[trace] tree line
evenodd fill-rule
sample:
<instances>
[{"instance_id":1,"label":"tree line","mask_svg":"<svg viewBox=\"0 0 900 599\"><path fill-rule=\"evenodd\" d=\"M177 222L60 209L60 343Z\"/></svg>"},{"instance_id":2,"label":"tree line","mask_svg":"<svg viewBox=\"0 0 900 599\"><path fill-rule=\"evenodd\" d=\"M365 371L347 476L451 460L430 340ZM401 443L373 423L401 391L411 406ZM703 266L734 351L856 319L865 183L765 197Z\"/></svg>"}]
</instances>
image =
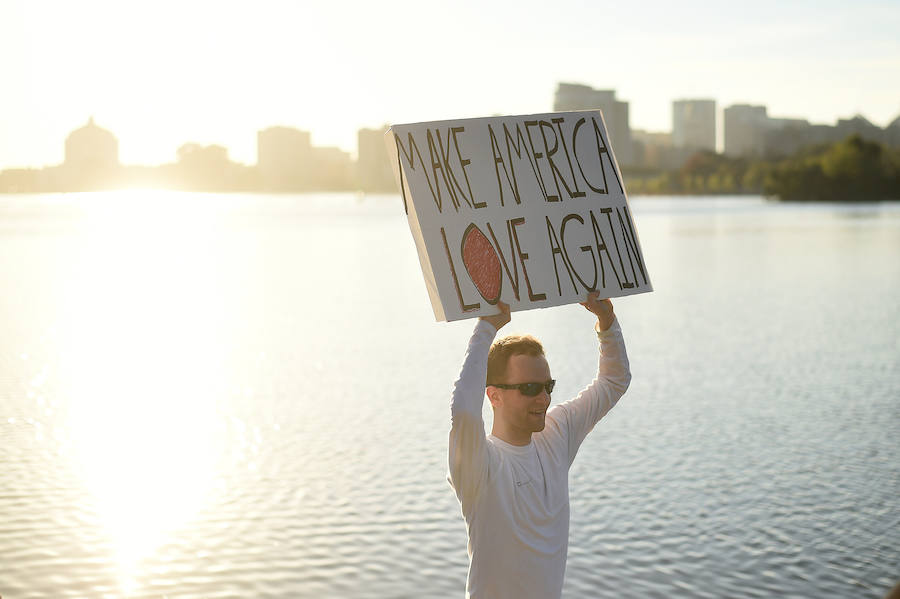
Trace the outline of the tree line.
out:
<instances>
[{"instance_id":1,"label":"tree line","mask_svg":"<svg viewBox=\"0 0 900 599\"><path fill-rule=\"evenodd\" d=\"M894 148L853 135L839 142L805 147L792 156L758 158L732 157L708 151L702 151L692 155L680 169L666 172L627 171L623 173L629 194L758 194L786 201L837 201L842 202L900 200L900 148Z\"/></svg>"}]
</instances>

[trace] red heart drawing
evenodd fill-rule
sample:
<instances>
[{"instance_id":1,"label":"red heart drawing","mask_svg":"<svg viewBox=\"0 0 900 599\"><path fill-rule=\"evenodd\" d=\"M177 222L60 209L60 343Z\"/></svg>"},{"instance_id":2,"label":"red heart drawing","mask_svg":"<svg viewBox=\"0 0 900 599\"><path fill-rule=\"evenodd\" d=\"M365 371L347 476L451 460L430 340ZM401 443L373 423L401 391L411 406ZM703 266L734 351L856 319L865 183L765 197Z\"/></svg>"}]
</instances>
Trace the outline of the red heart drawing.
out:
<instances>
[{"instance_id":1,"label":"red heart drawing","mask_svg":"<svg viewBox=\"0 0 900 599\"><path fill-rule=\"evenodd\" d=\"M464 264L469 276L482 296L489 304L494 305L499 301L501 293L502 274L500 261L493 246L487 238L475 224L470 224L464 233L462 239L462 255Z\"/></svg>"}]
</instances>

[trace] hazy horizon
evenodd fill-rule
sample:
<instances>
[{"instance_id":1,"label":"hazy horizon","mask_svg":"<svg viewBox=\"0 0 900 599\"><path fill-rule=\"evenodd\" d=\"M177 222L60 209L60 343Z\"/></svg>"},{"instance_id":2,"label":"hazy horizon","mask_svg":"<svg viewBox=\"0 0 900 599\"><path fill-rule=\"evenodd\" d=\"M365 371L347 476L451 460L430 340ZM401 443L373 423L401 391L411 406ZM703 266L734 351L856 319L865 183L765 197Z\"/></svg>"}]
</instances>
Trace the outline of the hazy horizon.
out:
<instances>
[{"instance_id":1,"label":"hazy horizon","mask_svg":"<svg viewBox=\"0 0 900 599\"><path fill-rule=\"evenodd\" d=\"M890 1L867 1L851 7L838 2L780 4L770 0L752 7L712 8L697 2L670 6L661 2L629 6L567 0L552 7L536 2L458 3L443 10L403 0L376 5L347 2L313 6L271 1L230 7L203 1L180 3L168 0L136 7L107 0L92 0L76 5L51 1L11 0L0 5L0 76L6 92L0 96L0 170L62 163L64 138L91 118L117 136L122 164L160 164L173 161L176 149L185 142L225 145L232 160L248 164L256 162L256 131L276 124L311 131L314 146L336 146L355 155L357 129L391 123L551 111L556 84L564 80L616 91L619 98L629 102L631 128L665 132L671 129L671 102L683 98L712 98L720 109L734 103L766 104L771 116L805 118L825 125L860 113L882 128L900 113L900 6Z\"/></svg>"}]
</instances>

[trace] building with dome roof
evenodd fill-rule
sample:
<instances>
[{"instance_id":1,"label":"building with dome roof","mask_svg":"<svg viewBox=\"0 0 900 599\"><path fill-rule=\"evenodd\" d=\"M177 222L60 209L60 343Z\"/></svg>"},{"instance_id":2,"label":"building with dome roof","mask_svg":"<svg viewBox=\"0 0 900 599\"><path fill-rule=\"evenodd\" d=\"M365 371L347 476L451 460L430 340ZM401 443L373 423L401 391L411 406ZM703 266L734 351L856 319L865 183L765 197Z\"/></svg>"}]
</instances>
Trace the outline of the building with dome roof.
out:
<instances>
[{"instance_id":1,"label":"building with dome roof","mask_svg":"<svg viewBox=\"0 0 900 599\"><path fill-rule=\"evenodd\" d=\"M67 181L73 189L107 188L116 178L120 168L118 152L118 140L111 132L96 125L92 116L85 125L71 132L65 140L65 158L63 167Z\"/></svg>"},{"instance_id":2,"label":"building with dome roof","mask_svg":"<svg viewBox=\"0 0 900 599\"><path fill-rule=\"evenodd\" d=\"M65 166L72 168L115 168L119 166L118 149L118 140L111 132L96 125L92 116L84 126L71 132L65 142Z\"/></svg>"}]
</instances>

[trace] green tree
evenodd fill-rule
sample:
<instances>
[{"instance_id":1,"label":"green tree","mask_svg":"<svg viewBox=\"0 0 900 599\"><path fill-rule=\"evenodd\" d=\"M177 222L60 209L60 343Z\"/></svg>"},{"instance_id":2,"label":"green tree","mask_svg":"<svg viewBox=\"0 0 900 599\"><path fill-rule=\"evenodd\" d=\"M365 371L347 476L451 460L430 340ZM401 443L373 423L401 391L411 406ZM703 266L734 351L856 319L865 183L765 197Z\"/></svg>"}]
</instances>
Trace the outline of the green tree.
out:
<instances>
[{"instance_id":1,"label":"green tree","mask_svg":"<svg viewBox=\"0 0 900 599\"><path fill-rule=\"evenodd\" d=\"M785 200L806 201L870 201L900 197L898 182L892 154L880 144L864 140L857 134L840 142L809 149L777 164L765 181L765 191Z\"/></svg>"}]
</instances>

